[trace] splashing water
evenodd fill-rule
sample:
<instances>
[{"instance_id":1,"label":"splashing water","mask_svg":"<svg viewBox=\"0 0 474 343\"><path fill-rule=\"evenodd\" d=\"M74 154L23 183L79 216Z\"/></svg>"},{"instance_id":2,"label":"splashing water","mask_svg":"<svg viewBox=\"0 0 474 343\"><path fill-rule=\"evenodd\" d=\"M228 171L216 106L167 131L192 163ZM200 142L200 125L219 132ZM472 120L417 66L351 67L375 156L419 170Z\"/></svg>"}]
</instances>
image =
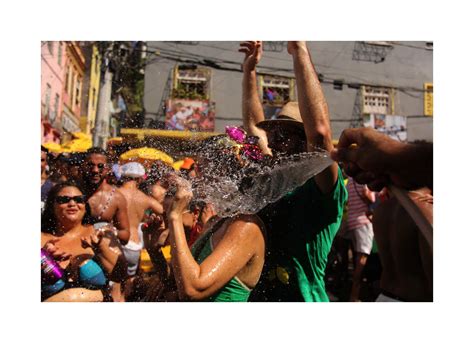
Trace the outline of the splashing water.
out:
<instances>
[{"instance_id":1,"label":"splashing water","mask_svg":"<svg viewBox=\"0 0 474 343\"><path fill-rule=\"evenodd\" d=\"M308 152L290 155L275 157L270 166L259 163L251 162L233 175L219 175L219 173L208 173L193 181L194 200L213 204L218 216L227 217L239 214L255 214L268 204L276 201L299 186L303 185L307 180L321 172L333 163L325 150L316 152ZM214 163L213 168L216 171L222 170L225 166Z\"/></svg>"}]
</instances>

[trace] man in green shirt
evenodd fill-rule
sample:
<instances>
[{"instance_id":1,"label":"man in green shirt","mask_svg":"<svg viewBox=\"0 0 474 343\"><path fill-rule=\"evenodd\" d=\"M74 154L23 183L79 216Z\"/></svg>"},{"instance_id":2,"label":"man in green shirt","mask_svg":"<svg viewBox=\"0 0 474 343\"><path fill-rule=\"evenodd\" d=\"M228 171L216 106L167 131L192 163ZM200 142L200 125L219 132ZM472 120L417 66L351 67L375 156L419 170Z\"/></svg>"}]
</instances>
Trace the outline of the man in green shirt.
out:
<instances>
[{"instance_id":1,"label":"man in green shirt","mask_svg":"<svg viewBox=\"0 0 474 343\"><path fill-rule=\"evenodd\" d=\"M266 207L259 214L265 224L268 235L268 251L265 264L265 271L250 299L256 301L329 301L325 290L324 275L328 254L341 221L344 205L347 199L347 192L344 186L342 175L336 163L335 163L277 202ZM281 109L276 120L265 120L257 89L256 67L262 56L262 42L256 41L242 42L240 51L246 54L243 64L243 97L242 106L244 127L250 135L258 136L260 147L264 153L269 154L276 152L291 154L322 149L329 151L333 150L328 108L308 49L305 42L288 42L288 52L293 58L298 94L298 102L289 102Z\"/></svg>"}]
</instances>

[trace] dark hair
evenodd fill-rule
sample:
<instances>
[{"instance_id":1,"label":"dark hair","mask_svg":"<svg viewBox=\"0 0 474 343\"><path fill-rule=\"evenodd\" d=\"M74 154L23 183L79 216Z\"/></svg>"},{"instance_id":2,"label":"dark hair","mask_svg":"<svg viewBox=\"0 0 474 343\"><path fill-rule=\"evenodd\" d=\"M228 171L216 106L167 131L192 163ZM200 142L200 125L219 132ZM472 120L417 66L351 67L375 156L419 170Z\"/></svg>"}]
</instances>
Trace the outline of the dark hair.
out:
<instances>
[{"instance_id":1,"label":"dark hair","mask_svg":"<svg viewBox=\"0 0 474 343\"><path fill-rule=\"evenodd\" d=\"M107 157L108 156L107 152L103 149L99 147L92 147L87 150L86 155L88 157L92 154L96 154L103 155Z\"/></svg>"},{"instance_id":2,"label":"dark hair","mask_svg":"<svg viewBox=\"0 0 474 343\"><path fill-rule=\"evenodd\" d=\"M175 170L170 166L164 163L158 161L152 165L147 175L146 180L140 183L139 188L141 190L145 193L149 195L151 194L151 187L161 180L166 175L171 173L175 173Z\"/></svg>"},{"instance_id":3,"label":"dark hair","mask_svg":"<svg viewBox=\"0 0 474 343\"><path fill-rule=\"evenodd\" d=\"M49 192L45 205L44 211L41 217L41 232L54 233L57 227L57 220L54 213L54 206L55 200L58 194L63 188L70 187L74 187L80 190L83 195L84 193L80 187L76 182L72 180L61 182L53 186ZM86 205L86 212L82 220L82 224L86 224L91 222L90 213L90 208L87 202Z\"/></svg>"},{"instance_id":4,"label":"dark hair","mask_svg":"<svg viewBox=\"0 0 474 343\"><path fill-rule=\"evenodd\" d=\"M49 152L47 148L45 148L42 144L41 146L41 151L44 152L48 153Z\"/></svg>"}]
</instances>

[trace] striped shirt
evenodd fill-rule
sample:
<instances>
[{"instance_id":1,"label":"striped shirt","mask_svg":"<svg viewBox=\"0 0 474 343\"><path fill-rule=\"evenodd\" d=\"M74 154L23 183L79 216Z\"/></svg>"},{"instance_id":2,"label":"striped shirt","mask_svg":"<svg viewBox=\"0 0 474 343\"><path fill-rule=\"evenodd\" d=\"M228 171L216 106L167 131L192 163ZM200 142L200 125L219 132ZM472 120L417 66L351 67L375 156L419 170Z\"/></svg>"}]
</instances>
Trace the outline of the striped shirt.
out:
<instances>
[{"instance_id":1,"label":"striped shirt","mask_svg":"<svg viewBox=\"0 0 474 343\"><path fill-rule=\"evenodd\" d=\"M352 230L365 225L370 224L370 220L367 218L366 213L369 207L363 199L365 194L368 190L366 185L361 185L357 183L350 177L346 186L348 192L347 211L347 229ZM369 196L371 201L375 201L375 193L371 191Z\"/></svg>"}]
</instances>

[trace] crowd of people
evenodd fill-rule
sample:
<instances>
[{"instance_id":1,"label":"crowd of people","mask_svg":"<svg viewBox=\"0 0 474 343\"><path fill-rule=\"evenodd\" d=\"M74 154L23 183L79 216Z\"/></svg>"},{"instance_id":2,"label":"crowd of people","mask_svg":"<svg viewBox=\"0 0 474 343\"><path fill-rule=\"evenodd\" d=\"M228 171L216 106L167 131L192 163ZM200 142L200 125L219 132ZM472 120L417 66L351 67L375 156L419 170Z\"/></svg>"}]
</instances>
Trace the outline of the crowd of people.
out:
<instances>
[{"instance_id":1,"label":"crowd of people","mask_svg":"<svg viewBox=\"0 0 474 343\"><path fill-rule=\"evenodd\" d=\"M91 148L86 153L54 156L43 147L41 156L42 248L42 301L197 301L322 302L331 300L327 287L336 279L349 278L351 285L346 300L359 301L364 272L376 244L380 265L380 279L375 296L378 301L433 301L432 195L433 183L432 144L409 144L397 142L374 130L366 128L345 130L334 148L328 107L306 42L288 42L288 53L292 56L298 94L298 102L288 102L273 120L266 120L257 87L257 66L262 56L262 41L245 41L239 46L243 54L242 107L243 127L238 129L250 138L243 144L237 144L235 135L225 134L205 140L202 144L213 145L212 158L226 162L225 169L205 171L210 165L194 156L183 161L178 171L160 160L147 167L138 162L115 163L115 156L99 148ZM198 176L222 173L237 173L248 161L265 163L279 156L322 150L329 151L334 162L330 166L275 202L268 205L257 213L220 217L211 204L194 200L192 182ZM143 250L147 252L153 265L152 272L144 272L139 268ZM163 253L164 246L169 246L171 253L168 260ZM334 260L344 267L333 273ZM234 146L222 144L222 140L230 141ZM353 272L348 276L349 263Z\"/></svg>"}]
</instances>

